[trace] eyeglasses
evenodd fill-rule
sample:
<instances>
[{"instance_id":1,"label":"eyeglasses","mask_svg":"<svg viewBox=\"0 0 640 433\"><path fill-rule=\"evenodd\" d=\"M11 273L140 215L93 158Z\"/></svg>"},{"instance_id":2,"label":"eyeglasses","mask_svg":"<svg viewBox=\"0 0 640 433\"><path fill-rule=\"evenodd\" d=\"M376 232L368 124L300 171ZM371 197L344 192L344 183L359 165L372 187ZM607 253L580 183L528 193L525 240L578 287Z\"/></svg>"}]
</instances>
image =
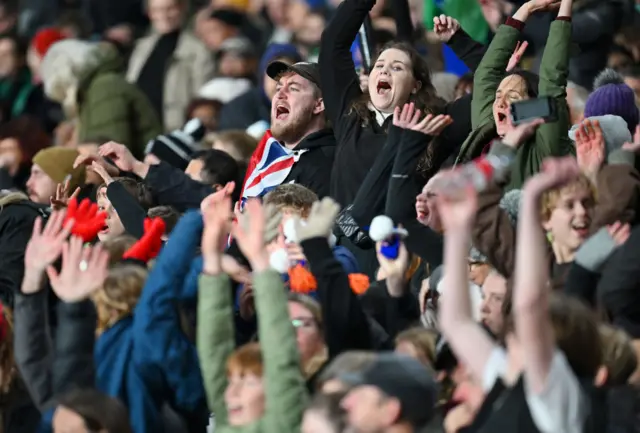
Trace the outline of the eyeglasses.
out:
<instances>
[{"instance_id":1,"label":"eyeglasses","mask_svg":"<svg viewBox=\"0 0 640 433\"><path fill-rule=\"evenodd\" d=\"M312 318L306 318L300 317L298 318L293 318L291 321L295 329L304 328L310 328L314 326L316 321Z\"/></svg>"}]
</instances>

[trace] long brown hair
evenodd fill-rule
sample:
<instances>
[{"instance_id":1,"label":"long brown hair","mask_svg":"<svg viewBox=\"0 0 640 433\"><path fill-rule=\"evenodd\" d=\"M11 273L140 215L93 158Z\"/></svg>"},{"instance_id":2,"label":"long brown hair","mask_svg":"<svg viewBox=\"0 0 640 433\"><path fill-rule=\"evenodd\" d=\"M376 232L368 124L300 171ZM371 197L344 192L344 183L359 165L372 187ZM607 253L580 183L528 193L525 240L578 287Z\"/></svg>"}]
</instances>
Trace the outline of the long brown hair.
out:
<instances>
[{"instance_id":1,"label":"long brown hair","mask_svg":"<svg viewBox=\"0 0 640 433\"><path fill-rule=\"evenodd\" d=\"M439 113L446 103L442 99L438 97L435 88L432 83L428 63L412 45L406 42L393 41L384 45L378 53L375 61L385 51L389 49L397 49L407 54L410 59L412 74L415 80L421 84L416 93L411 95L408 102L414 102L419 109L430 113ZM362 121L364 125L375 124L375 115L370 109L370 96L368 91L365 91L360 98L356 99L353 104L350 112L355 113Z\"/></svg>"},{"instance_id":2,"label":"long brown hair","mask_svg":"<svg viewBox=\"0 0 640 433\"><path fill-rule=\"evenodd\" d=\"M10 390L16 375L16 368L13 347L13 324L11 311L1 303L0 305L0 395L6 395Z\"/></svg>"}]
</instances>

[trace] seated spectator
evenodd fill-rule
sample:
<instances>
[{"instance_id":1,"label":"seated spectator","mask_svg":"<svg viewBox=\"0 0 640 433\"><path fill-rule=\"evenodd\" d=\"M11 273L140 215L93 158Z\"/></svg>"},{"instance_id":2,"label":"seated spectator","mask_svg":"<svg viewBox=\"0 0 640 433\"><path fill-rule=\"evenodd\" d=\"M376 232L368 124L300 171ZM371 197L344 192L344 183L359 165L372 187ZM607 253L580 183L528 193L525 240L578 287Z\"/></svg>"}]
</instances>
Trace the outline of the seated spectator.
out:
<instances>
[{"instance_id":1,"label":"seated spectator","mask_svg":"<svg viewBox=\"0 0 640 433\"><path fill-rule=\"evenodd\" d=\"M248 39L242 37L228 38L221 44L216 53L216 59L217 75L223 77L236 78L255 79L259 58L252 44Z\"/></svg>"},{"instance_id":2,"label":"seated spectator","mask_svg":"<svg viewBox=\"0 0 640 433\"><path fill-rule=\"evenodd\" d=\"M217 130L218 120L222 106L225 103L215 99L209 99L204 97L200 97L192 100L186 110L185 117L187 121L198 117L205 127L207 132L213 132Z\"/></svg>"}]
</instances>

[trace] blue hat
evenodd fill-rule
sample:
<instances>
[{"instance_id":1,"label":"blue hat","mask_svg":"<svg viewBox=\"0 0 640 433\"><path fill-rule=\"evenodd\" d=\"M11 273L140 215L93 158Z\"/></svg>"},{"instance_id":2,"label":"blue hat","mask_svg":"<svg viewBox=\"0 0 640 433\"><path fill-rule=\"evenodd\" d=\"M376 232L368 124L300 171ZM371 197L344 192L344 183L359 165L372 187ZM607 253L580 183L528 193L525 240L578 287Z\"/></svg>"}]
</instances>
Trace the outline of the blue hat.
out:
<instances>
[{"instance_id":1,"label":"blue hat","mask_svg":"<svg viewBox=\"0 0 640 433\"><path fill-rule=\"evenodd\" d=\"M633 134L639 122L639 114L634 92L629 86L625 84L623 79L617 72L612 69L605 69L596 78L594 82L594 90L587 100L584 112L584 118L608 115L615 115L624 119L631 134Z\"/></svg>"}]
</instances>

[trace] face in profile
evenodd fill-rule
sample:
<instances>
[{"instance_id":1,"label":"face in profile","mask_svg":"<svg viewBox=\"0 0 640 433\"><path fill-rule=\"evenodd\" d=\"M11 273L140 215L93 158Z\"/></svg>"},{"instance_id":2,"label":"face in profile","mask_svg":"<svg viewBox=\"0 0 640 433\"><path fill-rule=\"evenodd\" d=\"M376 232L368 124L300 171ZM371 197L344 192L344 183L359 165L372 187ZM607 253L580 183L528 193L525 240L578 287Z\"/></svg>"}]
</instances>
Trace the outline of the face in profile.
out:
<instances>
[{"instance_id":1,"label":"face in profile","mask_svg":"<svg viewBox=\"0 0 640 433\"><path fill-rule=\"evenodd\" d=\"M55 196L57 185L57 183L46 174L39 165L33 164L31 168L31 173L26 185L29 198L33 202L41 204L50 204L51 198Z\"/></svg>"},{"instance_id":2,"label":"face in profile","mask_svg":"<svg viewBox=\"0 0 640 433\"><path fill-rule=\"evenodd\" d=\"M106 192L106 187L102 187L98 192L97 197L97 203L100 210L107 212L107 217L105 221L105 227L98 233L98 237L101 242L121 235L125 233L125 229L121 220L116 210L107 197Z\"/></svg>"}]
</instances>

